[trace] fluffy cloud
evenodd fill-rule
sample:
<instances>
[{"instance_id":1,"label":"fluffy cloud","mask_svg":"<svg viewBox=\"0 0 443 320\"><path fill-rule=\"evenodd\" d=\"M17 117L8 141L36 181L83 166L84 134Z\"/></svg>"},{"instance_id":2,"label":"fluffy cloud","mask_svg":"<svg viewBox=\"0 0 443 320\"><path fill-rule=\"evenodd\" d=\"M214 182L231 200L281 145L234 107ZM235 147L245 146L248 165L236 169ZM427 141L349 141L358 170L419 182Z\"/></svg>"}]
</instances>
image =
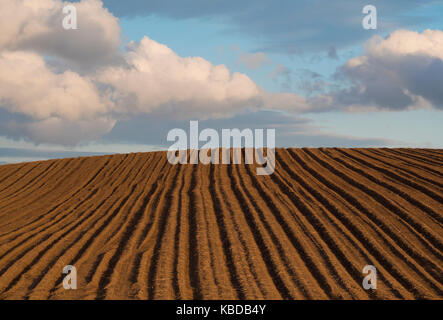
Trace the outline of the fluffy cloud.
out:
<instances>
[{"instance_id":1,"label":"fluffy cloud","mask_svg":"<svg viewBox=\"0 0 443 320\"><path fill-rule=\"evenodd\" d=\"M170 118L179 119L199 118L197 119L225 118L246 110L275 109L290 110L294 112L301 112L319 108L318 101L314 99L310 104L304 97L291 93L268 93L255 84L247 75L236 72L232 73L223 65L214 65L200 57L180 57L168 47L145 36L139 43L131 43L125 57L127 65L107 68L103 70L97 75L96 80L111 89L114 93L113 97L118 107L118 112L122 114L137 114L150 113L158 115L166 115Z\"/></svg>"},{"instance_id":2,"label":"fluffy cloud","mask_svg":"<svg viewBox=\"0 0 443 320\"><path fill-rule=\"evenodd\" d=\"M400 110L422 108L432 108L443 109L443 32L438 30L427 30L421 33L405 30L399 30L394 32L385 39L374 37L366 43L363 55L351 59L339 70L337 77L349 81L351 87L336 92L331 96L334 106L350 110Z\"/></svg>"},{"instance_id":3,"label":"fluffy cloud","mask_svg":"<svg viewBox=\"0 0 443 320\"><path fill-rule=\"evenodd\" d=\"M55 117L48 118L40 121L33 121L26 125L23 132L35 142L38 143L45 143L60 144L68 146L72 146L82 142L87 142L93 140L97 140L112 129L116 123L116 120L108 116L101 116L99 117L72 121Z\"/></svg>"},{"instance_id":4,"label":"fluffy cloud","mask_svg":"<svg viewBox=\"0 0 443 320\"><path fill-rule=\"evenodd\" d=\"M369 55L382 58L388 56L396 56L396 57L409 55L416 56L423 56L443 60L443 31L437 30L426 30L421 33L407 30L399 30L394 32L384 40L379 37L375 37L368 41L366 48Z\"/></svg>"},{"instance_id":5,"label":"fluffy cloud","mask_svg":"<svg viewBox=\"0 0 443 320\"><path fill-rule=\"evenodd\" d=\"M327 82L313 74L307 78L298 73L297 77L306 92L317 93L304 98L292 95L281 94L267 102L273 105L278 102L283 110L299 111L320 111L337 110L354 112L371 111L425 109L443 109L443 31L437 30L426 30L421 33L407 30L399 30L392 33L385 39L376 36L368 40L364 46L363 54L347 61L337 72L335 76L336 83ZM291 75L287 69L278 65L270 76L277 77L286 76L287 82Z\"/></svg>"},{"instance_id":6,"label":"fluffy cloud","mask_svg":"<svg viewBox=\"0 0 443 320\"><path fill-rule=\"evenodd\" d=\"M113 89L115 93L114 97L118 103L120 112L133 114L140 113L161 112L165 111L171 113L173 117L182 115L186 117L195 116L201 118L226 116L236 111L239 107L243 108L255 106L262 93L260 88L246 75L239 73L232 73L223 65L215 66L203 58L197 57L180 57L168 47L145 36L139 43L131 43L125 57L127 65L107 68L98 74L97 80Z\"/></svg>"},{"instance_id":7,"label":"fluffy cloud","mask_svg":"<svg viewBox=\"0 0 443 320\"><path fill-rule=\"evenodd\" d=\"M5 0L0 2L0 84L0 108L2 112L1 133L15 137L26 137L38 143L48 142L72 145L84 141L97 138L110 131L117 121L112 114L114 107L105 90L101 89L84 71L92 70L116 61L119 55L120 29L117 19L105 9L100 0L83 0L75 4L77 14L78 30L64 30L63 25L63 7L67 4L59 0L41 0L37 1L15 0ZM48 62L59 67L57 71Z\"/></svg>"},{"instance_id":8,"label":"fluffy cloud","mask_svg":"<svg viewBox=\"0 0 443 320\"><path fill-rule=\"evenodd\" d=\"M0 50L29 50L46 55L52 55L62 59L76 67L89 68L104 64L117 59L120 40L120 28L117 18L107 11L100 0L83 0L75 4L78 26L78 30L64 30L62 22L64 18L63 7L67 4L59 0L40 0L36 1L18 0L1 0L0 5Z\"/></svg>"},{"instance_id":9,"label":"fluffy cloud","mask_svg":"<svg viewBox=\"0 0 443 320\"><path fill-rule=\"evenodd\" d=\"M40 56L34 53L18 51L13 52L5 51L0 53L0 107L10 114L20 114L26 116L26 121L15 122L13 127L22 129L22 132L37 142L57 142L72 144L106 133L111 129L115 122L109 115L114 107L110 99L98 90L92 80L71 71L66 71L62 73L54 73Z\"/></svg>"},{"instance_id":10,"label":"fluffy cloud","mask_svg":"<svg viewBox=\"0 0 443 320\"><path fill-rule=\"evenodd\" d=\"M7 111L24 114L36 119L45 119L51 117L59 117L71 121L91 118L97 115L108 113L112 107L112 103L99 93L92 81L72 71L67 71L57 74L51 71L46 64L43 58L34 53L18 51L14 52L0 52L0 100Z\"/></svg>"}]
</instances>

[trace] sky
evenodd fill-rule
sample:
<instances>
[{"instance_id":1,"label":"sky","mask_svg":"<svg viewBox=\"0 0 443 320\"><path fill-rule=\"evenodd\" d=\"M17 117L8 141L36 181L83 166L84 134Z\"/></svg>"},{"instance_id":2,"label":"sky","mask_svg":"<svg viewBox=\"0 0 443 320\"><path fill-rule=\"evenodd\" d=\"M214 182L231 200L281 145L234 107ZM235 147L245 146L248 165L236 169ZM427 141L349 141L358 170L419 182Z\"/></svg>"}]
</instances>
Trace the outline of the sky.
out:
<instances>
[{"instance_id":1,"label":"sky","mask_svg":"<svg viewBox=\"0 0 443 320\"><path fill-rule=\"evenodd\" d=\"M102 0L86 0L67 2L56 0L1 0L0 5L0 155L0 163L112 153L144 152L167 149L171 143L166 140L169 129L180 128L189 131L189 120L199 120L201 128L252 128L275 128L277 147L410 147L443 148L443 1L277 0L210 1L202 0ZM362 12L366 4L376 8L376 29L364 29L362 22L368 14ZM63 22L70 12L62 12L67 5L75 6L77 29L64 29Z\"/></svg>"}]
</instances>

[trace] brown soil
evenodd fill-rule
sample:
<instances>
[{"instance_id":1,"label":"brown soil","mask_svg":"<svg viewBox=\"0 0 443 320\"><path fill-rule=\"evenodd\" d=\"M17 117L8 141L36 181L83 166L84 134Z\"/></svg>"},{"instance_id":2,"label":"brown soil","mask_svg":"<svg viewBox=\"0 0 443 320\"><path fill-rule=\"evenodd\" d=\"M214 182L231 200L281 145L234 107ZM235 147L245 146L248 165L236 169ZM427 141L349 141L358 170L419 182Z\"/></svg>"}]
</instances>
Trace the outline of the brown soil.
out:
<instances>
[{"instance_id":1,"label":"brown soil","mask_svg":"<svg viewBox=\"0 0 443 320\"><path fill-rule=\"evenodd\" d=\"M269 176L256 176L255 165L169 165L164 152L55 160L0 166L0 299L443 299L443 150L401 149L277 149L275 173ZM365 291L362 286L364 265L374 265L378 272L377 289ZM78 290L64 290L62 268L72 264L77 268Z\"/></svg>"}]
</instances>

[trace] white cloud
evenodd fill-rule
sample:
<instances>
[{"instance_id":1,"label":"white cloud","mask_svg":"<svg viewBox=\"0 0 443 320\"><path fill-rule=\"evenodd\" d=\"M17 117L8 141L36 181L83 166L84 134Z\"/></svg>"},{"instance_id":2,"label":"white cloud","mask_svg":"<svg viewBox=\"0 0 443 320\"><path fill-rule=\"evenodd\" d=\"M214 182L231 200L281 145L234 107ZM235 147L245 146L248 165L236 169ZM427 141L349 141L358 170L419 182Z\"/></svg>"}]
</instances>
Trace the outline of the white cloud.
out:
<instances>
[{"instance_id":1,"label":"white cloud","mask_svg":"<svg viewBox=\"0 0 443 320\"><path fill-rule=\"evenodd\" d=\"M350 88L336 92L333 95L333 106L353 111L401 110L437 108L443 110L443 31L437 30L426 30L421 33L405 30L399 30L394 32L385 39L375 36L364 45L364 54L349 60L339 71L339 75L350 81Z\"/></svg>"},{"instance_id":2,"label":"white cloud","mask_svg":"<svg viewBox=\"0 0 443 320\"><path fill-rule=\"evenodd\" d=\"M134 114L149 113L166 115L171 119L181 119L196 118L200 119L219 118L225 118L246 110L269 109L275 109L290 110L296 112L306 111L310 108L318 108L316 104L311 105L301 96L291 93L268 93L262 89L246 75L236 72L232 73L223 65L213 65L208 61L200 57L180 57L168 47L145 36L139 43L132 42L125 56L126 66L114 66L100 71L95 80L112 88L118 111L122 114Z\"/></svg>"},{"instance_id":3,"label":"white cloud","mask_svg":"<svg viewBox=\"0 0 443 320\"><path fill-rule=\"evenodd\" d=\"M32 140L37 143L46 143L59 144L71 146L83 142L96 140L108 132L114 127L114 126L117 121L108 116L103 116L95 118L73 121L53 117L44 120L31 122L25 127L25 131Z\"/></svg>"},{"instance_id":4,"label":"white cloud","mask_svg":"<svg viewBox=\"0 0 443 320\"><path fill-rule=\"evenodd\" d=\"M0 100L5 109L11 112L24 114L35 119L44 119L52 117L57 117L71 121L90 118L108 113L113 106L110 100L100 94L91 80L72 71L67 71L57 74L49 69L42 57L34 53L19 51L13 52L5 51L0 53Z\"/></svg>"},{"instance_id":5,"label":"white cloud","mask_svg":"<svg viewBox=\"0 0 443 320\"><path fill-rule=\"evenodd\" d=\"M0 5L0 50L29 50L46 55L53 55L79 67L86 68L95 67L116 58L120 41L120 28L117 18L107 11L100 0L83 0L75 4L78 19L78 30L64 30L62 23L64 17L63 8L67 3L57 0L40 0L36 1L22 0L1 0Z\"/></svg>"},{"instance_id":6,"label":"white cloud","mask_svg":"<svg viewBox=\"0 0 443 320\"><path fill-rule=\"evenodd\" d=\"M115 60L119 54L120 30L118 19L108 12L100 0L83 0L74 4L77 10L78 30L64 30L62 23L64 17L63 8L67 3L57 0L41 0L37 1L17 0L2 0L0 6L0 108L7 112L8 120L3 120L1 131L12 136L20 136L29 138L38 143L51 142L70 145L96 138L110 131L117 120L111 115L114 107L105 90L99 90L97 84L88 76L74 70L91 70ZM60 70L56 71L48 65L49 59L55 65L64 66Z\"/></svg>"},{"instance_id":7,"label":"white cloud","mask_svg":"<svg viewBox=\"0 0 443 320\"><path fill-rule=\"evenodd\" d=\"M57 142L69 144L74 144L85 139L94 138L111 130L115 122L109 115L114 107L112 102L96 88L95 84L88 78L71 71L56 74L49 68L41 57L35 53L18 51L14 52L6 51L0 53L0 107L12 114L20 114L26 116L28 120L13 124L13 130L21 129L23 134L28 136L37 142Z\"/></svg>"},{"instance_id":8,"label":"white cloud","mask_svg":"<svg viewBox=\"0 0 443 320\"><path fill-rule=\"evenodd\" d=\"M399 56L413 55L416 56L425 56L438 59L443 60L443 31L439 30L432 30L428 29L420 33L407 30L398 30L389 35L386 39L382 39L379 37L375 37L369 40L366 45L365 48L369 55L376 57Z\"/></svg>"},{"instance_id":9,"label":"white cloud","mask_svg":"<svg viewBox=\"0 0 443 320\"><path fill-rule=\"evenodd\" d=\"M257 103L256 99L260 97L262 91L247 75L236 72L232 73L223 65L215 66L201 57L180 57L167 46L145 37L138 43L131 43L125 58L128 66L109 67L98 74L97 80L112 87L115 93L115 98L118 102L120 112L129 114L169 111L172 117L179 116L198 116L202 118L226 116L234 112L239 108L249 107Z\"/></svg>"}]
</instances>

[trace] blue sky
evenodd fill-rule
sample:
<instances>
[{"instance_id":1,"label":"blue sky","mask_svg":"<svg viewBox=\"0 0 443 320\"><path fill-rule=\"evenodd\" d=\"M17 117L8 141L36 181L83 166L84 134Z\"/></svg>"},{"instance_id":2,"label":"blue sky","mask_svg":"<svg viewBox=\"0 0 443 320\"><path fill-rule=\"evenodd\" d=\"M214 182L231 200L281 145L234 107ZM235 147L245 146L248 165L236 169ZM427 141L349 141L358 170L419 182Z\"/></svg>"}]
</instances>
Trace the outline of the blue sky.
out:
<instances>
[{"instance_id":1,"label":"blue sky","mask_svg":"<svg viewBox=\"0 0 443 320\"><path fill-rule=\"evenodd\" d=\"M399 30L419 32L417 38L411 33L398 34L399 46L408 47L410 43L421 43L428 40L423 30L442 31L443 1L339 1L284 1L247 0L243 1L213 1L193 0L169 1L103 0L103 7L110 11L111 20L115 18L120 28L118 50L104 43L103 50L113 51L105 66L117 66L119 58L132 51L126 47L133 41L138 45L146 35L154 45L164 44L180 57L201 57L214 66L223 65L232 73L236 72L247 76L268 95L286 93L306 99L307 111L295 112L293 107L276 107L261 103L259 110L246 108L240 103L232 108L241 111L234 113L224 104L216 108L229 109L223 117L213 116L214 110L199 109L203 126L221 128L271 126L276 124L282 128L276 142L278 146L329 146L420 147L443 148L443 104L439 90L443 91L440 69L443 62L432 47L426 52L416 49L406 55L386 41L386 45L391 51L383 57L379 56L376 46L366 49L371 38L378 35L382 40ZM165 132L175 126L185 127L189 120L196 118L195 114L183 111L184 117L175 120L172 110L169 117L165 107L136 114L131 110L119 115L99 134L95 132L83 140L68 143L42 135L32 135L29 130L21 131L20 120L27 125L35 114L18 114L5 107L0 126L0 162L16 162L25 159L47 158L74 154L141 151L167 148ZM22 49L38 52L53 69L68 70L97 81L91 70L100 70L102 61L83 64L60 53L57 48L45 51L44 42L41 37ZM362 7L372 3L377 9L378 26L376 30L364 30L360 24L363 18ZM367 60L372 70L380 67L380 79L369 71L365 73L350 66L349 61L354 58ZM97 90L110 87L117 92L112 98L122 95L115 83L107 82L99 85ZM394 73L399 82L383 84L383 71L388 75ZM417 73L432 84L424 88L417 83ZM316 101L320 97L327 97L331 103L324 107ZM177 101L171 101L174 106L193 109L192 100L182 107ZM17 102L8 96L4 98L0 99L5 105ZM90 48L93 41L85 42L83 50L100 51ZM73 3L95 2L99 0L84 0ZM68 133L74 135L77 126ZM369 89L362 95L361 88ZM368 82L374 80L381 85Z\"/></svg>"}]
</instances>

